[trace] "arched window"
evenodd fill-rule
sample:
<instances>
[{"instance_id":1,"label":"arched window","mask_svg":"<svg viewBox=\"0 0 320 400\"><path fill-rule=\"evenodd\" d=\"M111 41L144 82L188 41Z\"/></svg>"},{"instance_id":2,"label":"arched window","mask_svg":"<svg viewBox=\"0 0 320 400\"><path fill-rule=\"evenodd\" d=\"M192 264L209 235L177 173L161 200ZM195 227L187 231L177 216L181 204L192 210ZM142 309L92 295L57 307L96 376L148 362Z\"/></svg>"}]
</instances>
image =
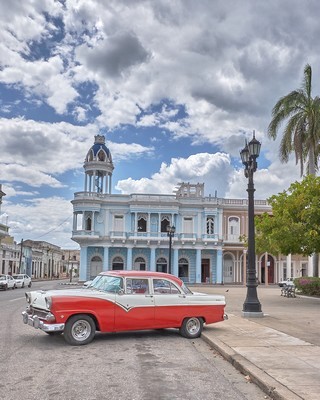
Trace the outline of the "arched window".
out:
<instances>
[{"instance_id":1,"label":"arched window","mask_svg":"<svg viewBox=\"0 0 320 400\"><path fill-rule=\"evenodd\" d=\"M163 232L167 233L167 226L171 225L170 224L169 218L167 216L163 216L165 217L162 217L161 224L161 232Z\"/></svg>"},{"instance_id":2,"label":"arched window","mask_svg":"<svg viewBox=\"0 0 320 400\"><path fill-rule=\"evenodd\" d=\"M87 161L93 161L93 152L94 151L90 150L87 157Z\"/></svg>"},{"instance_id":3,"label":"arched window","mask_svg":"<svg viewBox=\"0 0 320 400\"><path fill-rule=\"evenodd\" d=\"M134 262L134 270L146 270L146 262L144 258L142 257L137 257Z\"/></svg>"},{"instance_id":4,"label":"arched window","mask_svg":"<svg viewBox=\"0 0 320 400\"><path fill-rule=\"evenodd\" d=\"M240 232L240 221L238 217L229 217L228 224L228 240L236 241L239 242Z\"/></svg>"},{"instance_id":5,"label":"arched window","mask_svg":"<svg viewBox=\"0 0 320 400\"><path fill-rule=\"evenodd\" d=\"M146 217L141 215L142 216L138 216L138 223L137 230L138 228L138 233L145 232L147 232L147 221Z\"/></svg>"},{"instance_id":6,"label":"arched window","mask_svg":"<svg viewBox=\"0 0 320 400\"><path fill-rule=\"evenodd\" d=\"M167 271L167 260L164 258L162 257L158 259L156 265L156 271L158 272L162 272L166 273Z\"/></svg>"},{"instance_id":7,"label":"arched window","mask_svg":"<svg viewBox=\"0 0 320 400\"><path fill-rule=\"evenodd\" d=\"M180 278L184 281L189 281L189 264L187 259L185 258L180 258L179 261L179 278Z\"/></svg>"},{"instance_id":8,"label":"arched window","mask_svg":"<svg viewBox=\"0 0 320 400\"><path fill-rule=\"evenodd\" d=\"M86 229L87 231L91 231L92 227L92 221L90 217L89 216L86 220Z\"/></svg>"},{"instance_id":9,"label":"arched window","mask_svg":"<svg viewBox=\"0 0 320 400\"><path fill-rule=\"evenodd\" d=\"M101 161L105 161L105 152L102 150L100 150L97 155L98 160Z\"/></svg>"},{"instance_id":10,"label":"arched window","mask_svg":"<svg viewBox=\"0 0 320 400\"><path fill-rule=\"evenodd\" d=\"M124 263L122 257L118 257L120 256L113 258L112 267L112 269L115 270L123 270L124 268Z\"/></svg>"},{"instance_id":11,"label":"arched window","mask_svg":"<svg viewBox=\"0 0 320 400\"><path fill-rule=\"evenodd\" d=\"M214 234L214 218L210 216L211 217L207 217L206 226L206 233L210 235Z\"/></svg>"}]
</instances>

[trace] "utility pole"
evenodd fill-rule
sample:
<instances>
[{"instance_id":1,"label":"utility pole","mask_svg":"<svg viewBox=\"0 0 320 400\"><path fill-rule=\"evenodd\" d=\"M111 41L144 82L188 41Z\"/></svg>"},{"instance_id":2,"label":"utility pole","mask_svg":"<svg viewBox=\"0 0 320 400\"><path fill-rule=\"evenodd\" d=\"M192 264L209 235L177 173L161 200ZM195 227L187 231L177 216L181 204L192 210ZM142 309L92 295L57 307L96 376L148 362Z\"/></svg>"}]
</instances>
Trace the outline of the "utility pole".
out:
<instances>
[{"instance_id":1,"label":"utility pole","mask_svg":"<svg viewBox=\"0 0 320 400\"><path fill-rule=\"evenodd\" d=\"M68 266L70 277L70 283L72 282L73 266L73 264L72 264L70 269L70 249L68 252Z\"/></svg>"},{"instance_id":2,"label":"utility pole","mask_svg":"<svg viewBox=\"0 0 320 400\"><path fill-rule=\"evenodd\" d=\"M19 273L21 273L22 260L23 244L23 239L21 239L20 250L19 265Z\"/></svg>"}]
</instances>

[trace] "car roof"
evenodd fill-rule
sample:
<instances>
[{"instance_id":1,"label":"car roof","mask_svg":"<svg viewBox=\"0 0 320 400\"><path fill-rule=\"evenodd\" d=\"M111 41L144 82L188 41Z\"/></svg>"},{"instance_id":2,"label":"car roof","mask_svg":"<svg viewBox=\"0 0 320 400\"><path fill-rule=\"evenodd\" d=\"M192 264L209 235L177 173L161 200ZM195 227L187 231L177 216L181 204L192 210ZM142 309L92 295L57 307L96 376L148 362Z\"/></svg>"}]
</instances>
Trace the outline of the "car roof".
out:
<instances>
[{"instance_id":1,"label":"car roof","mask_svg":"<svg viewBox=\"0 0 320 400\"><path fill-rule=\"evenodd\" d=\"M113 270L111 271L105 271L100 273L99 275L109 275L123 277L137 277L141 278L145 277L150 278L148 277L169 279L174 281L181 286L183 282L182 281L181 279L173 275L166 273L149 271L123 270Z\"/></svg>"}]
</instances>

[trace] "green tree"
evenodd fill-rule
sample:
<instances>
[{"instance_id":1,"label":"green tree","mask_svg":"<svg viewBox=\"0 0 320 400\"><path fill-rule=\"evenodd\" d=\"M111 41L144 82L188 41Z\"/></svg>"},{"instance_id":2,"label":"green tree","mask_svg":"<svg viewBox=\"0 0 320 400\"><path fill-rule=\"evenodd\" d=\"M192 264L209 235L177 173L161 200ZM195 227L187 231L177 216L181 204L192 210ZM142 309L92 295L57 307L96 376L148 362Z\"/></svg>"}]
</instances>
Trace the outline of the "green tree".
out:
<instances>
[{"instance_id":1,"label":"green tree","mask_svg":"<svg viewBox=\"0 0 320 400\"><path fill-rule=\"evenodd\" d=\"M318 165L317 161L319 153L320 121L320 98L317 96L313 98L311 94L312 90L312 71L311 66L307 64L304 70L304 77L301 89L295 90L278 100L272 111L272 119L268 128L268 136L273 139L276 139L279 130L282 124L286 122L279 150L280 158L281 162L287 162L291 153L295 152L296 164L300 163L300 171L302 177L304 170L304 165L307 164L307 173L315 175Z\"/></svg>"},{"instance_id":2,"label":"green tree","mask_svg":"<svg viewBox=\"0 0 320 400\"><path fill-rule=\"evenodd\" d=\"M300 182L293 183L288 190L273 196L267 200L272 207L272 215L265 213L261 216L257 216L255 221L256 231L256 245L259 252L281 253L286 255L290 254L302 254L306 256L320 252L320 177L316 177L312 175L308 175ZM314 271L314 275L318 276L318 271Z\"/></svg>"},{"instance_id":3,"label":"green tree","mask_svg":"<svg viewBox=\"0 0 320 400\"><path fill-rule=\"evenodd\" d=\"M307 173L314 175L318 169L318 158L320 150L319 142L320 132L320 97L312 97L312 68L308 63L304 69L304 77L301 88L293 91L287 95L279 99L272 111L272 119L268 128L268 136L273 139L276 139L278 131L283 123L286 122L281 141L279 153L281 162L287 162L291 153L295 152L296 164L300 163L300 172L302 177L304 170L304 166L307 165ZM319 253L313 254L313 264L314 276L318 276Z\"/></svg>"}]
</instances>

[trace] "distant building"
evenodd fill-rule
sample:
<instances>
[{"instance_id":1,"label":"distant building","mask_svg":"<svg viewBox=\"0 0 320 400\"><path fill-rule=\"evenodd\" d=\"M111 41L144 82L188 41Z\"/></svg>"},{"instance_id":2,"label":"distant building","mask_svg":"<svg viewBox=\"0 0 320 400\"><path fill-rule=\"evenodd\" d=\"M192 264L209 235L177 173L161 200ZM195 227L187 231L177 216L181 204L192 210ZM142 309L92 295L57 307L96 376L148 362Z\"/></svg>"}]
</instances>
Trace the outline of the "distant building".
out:
<instances>
[{"instance_id":1,"label":"distant building","mask_svg":"<svg viewBox=\"0 0 320 400\"><path fill-rule=\"evenodd\" d=\"M0 242L1 244L1 240L6 237L9 236L9 227L7 226L7 222L5 225L2 220L1 222L0 220ZM1 217L1 212L2 198L6 195L2 190L2 184L0 184L0 215Z\"/></svg>"},{"instance_id":2,"label":"distant building","mask_svg":"<svg viewBox=\"0 0 320 400\"><path fill-rule=\"evenodd\" d=\"M204 184L180 183L174 195L156 194L111 194L112 173L114 168L110 151L106 146L104 136L96 135L94 144L87 153L84 164L84 191L76 193L72 202L74 215L72 239L79 244L81 249L80 270L80 280L87 280L96 276L99 272L116 269L168 271L169 261L169 238L167 232L168 227L176 227L172 242L171 258L172 272L188 283L239 284L246 282L246 250L240 239L240 235L247 235L248 225L248 204L246 199L226 199L213 196L204 197ZM276 283L286 277L306 275L311 267L306 258L265 254L257 255L257 277L261 283ZM272 211L265 200L255 200L255 214Z\"/></svg>"},{"instance_id":3,"label":"distant building","mask_svg":"<svg viewBox=\"0 0 320 400\"><path fill-rule=\"evenodd\" d=\"M0 252L1 272L2 274L6 274L13 275L19 273L20 253L20 247L14 240L12 236L7 236L1 240Z\"/></svg>"},{"instance_id":4,"label":"distant building","mask_svg":"<svg viewBox=\"0 0 320 400\"><path fill-rule=\"evenodd\" d=\"M23 254L28 254L28 259L30 259L30 266L29 273L35 278L53 278L57 277L61 274L62 270L62 252L60 247L45 241L23 240Z\"/></svg>"},{"instance_id":5,"label":"distant building","mask_svg":"<svg viewBox=\"0 0 320 400\"><path fill-rule=\"evenodd\" d=\"M73 277L77 277L79 275L80 257L80 250L79 250L62 249L62 265L63 269L62 270L63 276L71 277L70 276L71 273Z\"/></svg>"}]
</instances>

